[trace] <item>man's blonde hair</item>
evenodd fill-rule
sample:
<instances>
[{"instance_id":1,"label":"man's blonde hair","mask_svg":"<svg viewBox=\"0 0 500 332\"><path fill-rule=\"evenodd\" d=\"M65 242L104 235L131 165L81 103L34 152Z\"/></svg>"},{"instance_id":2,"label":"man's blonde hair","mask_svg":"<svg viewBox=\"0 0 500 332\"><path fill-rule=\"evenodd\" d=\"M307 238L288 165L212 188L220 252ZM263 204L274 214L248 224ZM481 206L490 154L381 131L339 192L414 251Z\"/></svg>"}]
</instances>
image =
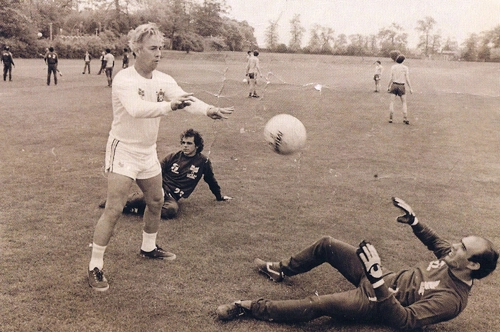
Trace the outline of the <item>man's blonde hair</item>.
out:
<instances>
[{"instance_id":1,"label":"man's blonde hair","mask_svg":"<svg viewBox=\"0 0 500 332\"><path fill-rule=\"evenodd\" d=\"M158 26L154 23L148 22L150 23L140 25L135 29L130 31L128 34L129 41L128 44L131 50L135 53L142 47L145 36L153 36L158 37L162 44L164 43L164 34L160 31Z\"/></svg>"}]
</instances>

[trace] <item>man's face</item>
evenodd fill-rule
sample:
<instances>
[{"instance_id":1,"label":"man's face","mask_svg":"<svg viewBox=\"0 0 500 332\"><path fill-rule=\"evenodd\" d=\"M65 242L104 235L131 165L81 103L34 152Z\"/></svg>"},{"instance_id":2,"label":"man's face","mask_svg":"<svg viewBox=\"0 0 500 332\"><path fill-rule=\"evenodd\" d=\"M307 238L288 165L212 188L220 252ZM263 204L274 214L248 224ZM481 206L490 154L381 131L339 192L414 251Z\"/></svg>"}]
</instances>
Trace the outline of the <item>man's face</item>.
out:
<instances>
[{"instance_id":1,"label":"man's face","mask_svg":"<svg viewBox=\"0 0 500 332\"><path fill-rule=\"evenodd\" d=\"M189 157L191 157L195 155L196 154L196 150L197 148L194 142L194 137L183 137L181 141L181 145L183 154Z\"/></svg>"},{"instance_id":2,"label":"man's face","mask_svg":"<svg viewBox=\"0 0 500 332\"><path fill-rule=\"evenodd\" d=\"M144 38L142 47L136 53L136 63L143 68L147 68L149 71L153 71L157 67L161 57L161 50L163 46L162 43L161 38L153 35L154 36L147 36Z\"/></svg>"},{"instance_id":3,"label":"man's face","mask_svg":"<svg viewBox=\"0 0 500 332\"><path fill-rule=\"evenodd\" d=\"M453 244L450 253L446 256L443 259L451 269L463 270L467 268L471 263L469 260L470 257L474 255L479 254L487 250L487 242L483 239L479 237L475 236L470 236L463 238L460 242Z\"/></svg>"}]
</instances>

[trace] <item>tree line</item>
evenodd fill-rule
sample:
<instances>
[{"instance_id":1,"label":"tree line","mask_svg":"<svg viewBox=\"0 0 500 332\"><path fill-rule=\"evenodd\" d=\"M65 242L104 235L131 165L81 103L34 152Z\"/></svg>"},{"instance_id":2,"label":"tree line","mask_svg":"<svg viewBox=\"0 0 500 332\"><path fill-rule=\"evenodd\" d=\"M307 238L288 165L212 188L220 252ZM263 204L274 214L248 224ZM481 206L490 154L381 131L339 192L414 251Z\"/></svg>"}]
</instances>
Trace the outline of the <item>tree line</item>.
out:
<instances>
[{"instance_id":1,"label":"tree line","mask_svg":"<svg viewBox=\"0 0 500 332\"><path fill-rule=\"evenodd\" d=\"M87 48L92 54L97 55L106 47L119 52L126 45L127 33L138 25L149 22L156 22L165 34L167 41L166 47L173 50L192 51L200 52L207 49L241 51L256 48L257 44L253 28L245 21L241 22L227 17L229 9L224 0L205 0L201 2L193 0L26 0L0 0L0 45L8 45L16 51L16 55L23 57L31 57L39 55L48 45L55 46L61 57L72 57L81 56L83 48Z\"/></svg>"},{"instance_id":2,"label":"tree line","mask_svg":"<svg viewBox=\"0 0 500 332\"><path fill-rule=\"evenodd\" d=\"M304 53L315 53L357 56L382 56L387 57L395 50L410 55L417 55L415 51L408 48L408 34L398 23L393 23L389 26L381 28L377 34L368 35L354 34L348 36L342 33L335 36L334 29L318 24L313 25L309 32L309 41L305 47L300 47L306 36L306 29L301 25L300 14L296 14L289 22L291 36L288 44L279 43L278 21L270 21L265 33L266 47L273 52ZM500 61L500 25L490 30L478 34L472 33L460 46L457 41L449 37L445 39L437 28L437 23L434 18L429 16L416 22L416 31L419 35L419 42L416 50L421 55L430 58L437 55L445 54L449 57L469 61Z\"/></svg>"},{"instance_id":3,"label":"tree line","mask_svg":"<svg viewBox=\"0 0 500 332\"><path fill-rule=\"evenodd\" d=\"M106 47L119 54L126 45L127 33L138 25L148 22L156 22L165 33L168 49L199 52L210 50L247 51L258 47L253 28L245 21L238 21L227 17L231 9L224 0L19 0L0 0L0 46L9 45L19 57L37 57L49 46L55 46L61 57L82 57L82 50L87 49L96 57ZM265 33L265 47L271 52L305 53L362 56L390 56L391 51L397 50L408 55L415 55L408 47L408 33L399 25L395 23L380 29L378 33L370 35L354 34L348 36L341 33L336 35L333 28L316 24L309 30L309 39L305 47L301 46L306 37L306 29L301 25L300 14L296 14L289 22L291 39L288 44L279 43L278 21L270 21ZM493 29L479 34L471 34L461 46L451 38L443 39L441 32L437 29L437 23L431 16L417 21L415 30L419 35L418 51L423 55L429 57L444 53L456 58L471 61L500 61L500 25Z\"/></svg>"}]
</instances>

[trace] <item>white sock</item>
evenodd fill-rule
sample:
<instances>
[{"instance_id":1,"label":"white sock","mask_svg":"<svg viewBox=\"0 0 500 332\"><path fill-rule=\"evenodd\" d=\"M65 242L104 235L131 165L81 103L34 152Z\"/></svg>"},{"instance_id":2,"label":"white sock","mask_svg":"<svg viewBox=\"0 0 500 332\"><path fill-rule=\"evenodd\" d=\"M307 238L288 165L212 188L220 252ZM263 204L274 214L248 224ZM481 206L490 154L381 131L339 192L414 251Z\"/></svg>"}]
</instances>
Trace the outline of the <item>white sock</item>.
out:
<instances>
[{"instance_id":1,"label":"white sock","mask_svg":"<svg viewBox=\"0 0 500 332\"><path fill-rule=\"evenodd\" d=\"M92 245L92 254L91 259L89 265L89 270L93 270L96 266L97 267L101 270L103 269L103 261L104 253L106 249L107 246L100 246L94 243Z\"/></svg>"},{"instance_id":2,"label":"white sock","mask_svg":"<svg viewBox=\"0 0 500 332\"><path fill-rule=\"evenodd\" d=\"M144 230L143 233L143 239L141 249L142 250L146 252L148 252L153 251L156 247L156 242L157 232L155 233L146 233Z\"/></svg>"}]
</instances>

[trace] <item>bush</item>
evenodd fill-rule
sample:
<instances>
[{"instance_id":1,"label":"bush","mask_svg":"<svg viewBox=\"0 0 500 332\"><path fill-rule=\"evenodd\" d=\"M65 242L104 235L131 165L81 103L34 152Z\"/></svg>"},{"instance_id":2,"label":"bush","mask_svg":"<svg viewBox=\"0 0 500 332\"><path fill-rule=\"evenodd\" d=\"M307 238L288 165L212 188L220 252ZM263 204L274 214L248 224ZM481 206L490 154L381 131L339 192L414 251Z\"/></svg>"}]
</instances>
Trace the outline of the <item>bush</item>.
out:
<instances>
[{"instance_id":1,"label":"bush","mask_svg":"<svg viewBox=\"0 0 500 332\"><path fill-rule=\"evenodd\" d=\"M394 61L396 61L397 57L401 54L401 52L397 50L393 50L389 52L389 54L390 58Z\"/></svg>"}]
</instances>

